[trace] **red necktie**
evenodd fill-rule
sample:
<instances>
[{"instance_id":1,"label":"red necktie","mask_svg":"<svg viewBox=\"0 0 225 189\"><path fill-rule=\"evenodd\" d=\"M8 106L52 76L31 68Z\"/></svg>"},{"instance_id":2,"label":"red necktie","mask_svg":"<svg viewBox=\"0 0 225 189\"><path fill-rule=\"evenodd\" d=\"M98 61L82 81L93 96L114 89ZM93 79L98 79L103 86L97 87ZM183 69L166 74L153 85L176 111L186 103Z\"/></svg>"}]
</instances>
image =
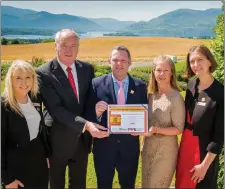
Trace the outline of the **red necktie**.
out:
<instances>
[{"instance_id":1,"label":"red necktie","mask_svg":"<svg viewBox=\"0 0 225 189\"><path fill-rule=\"evenodd\" d=\"M68 79L72 88L75 95L78 100L78 96L75 83L74 80L72 72L72 68L68 67L66 68L68 69L66 69L68 73Z\"/></svg>"}]
</instances>

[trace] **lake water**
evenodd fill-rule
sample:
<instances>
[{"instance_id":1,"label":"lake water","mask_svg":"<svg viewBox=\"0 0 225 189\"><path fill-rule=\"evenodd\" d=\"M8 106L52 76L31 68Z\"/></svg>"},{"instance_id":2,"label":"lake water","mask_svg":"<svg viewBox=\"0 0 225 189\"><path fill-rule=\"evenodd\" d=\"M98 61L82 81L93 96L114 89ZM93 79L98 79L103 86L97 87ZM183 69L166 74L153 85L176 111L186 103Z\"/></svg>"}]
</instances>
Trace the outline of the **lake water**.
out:
<instances>
[{"instance_id":1,"label":"lake water","mask_svg":"<svg viewBox=\"0 0 225 189\"><path fill-rule=\"evenodd\" d=\"M3 35L5 36L1 36L8 39L18 39L16 38L23 39L45 39L52 38L56 37L54 35L50 36L36 35ZM110 33L114 33L116 32L107 31L109 32L105 31L103 32L88 32L80 34L79 33L80 38L91 38L100 37L104 35L102 34Z\"/></svg>"}]
</instances>

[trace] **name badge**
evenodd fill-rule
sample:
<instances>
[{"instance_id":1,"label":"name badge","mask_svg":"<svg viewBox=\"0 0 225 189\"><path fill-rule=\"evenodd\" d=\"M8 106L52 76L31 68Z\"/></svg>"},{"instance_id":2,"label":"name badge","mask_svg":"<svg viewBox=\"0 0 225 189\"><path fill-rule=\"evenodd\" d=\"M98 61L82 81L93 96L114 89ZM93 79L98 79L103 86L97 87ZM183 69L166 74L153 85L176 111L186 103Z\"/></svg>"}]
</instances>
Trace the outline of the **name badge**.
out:
<instances>
[{"instance_id":1,"label":"name badge","mask_svg":"<svg viewBox=\"0 0 225 189\"><path fill-rule=\"evenodd\" d=\"M40 103L33 103L34 106L36 106L40 107L41 106Z\"/></svg>"},{"instance_id":2,"label":"name badge","mask_svg":"<svg viewBox=\"0 0 225 189\"><path fill-rule=\"evenodd\" d=\"M197 105L204 106L207 104L204 102L198 102Z\"/></svg>"}]
</instances>

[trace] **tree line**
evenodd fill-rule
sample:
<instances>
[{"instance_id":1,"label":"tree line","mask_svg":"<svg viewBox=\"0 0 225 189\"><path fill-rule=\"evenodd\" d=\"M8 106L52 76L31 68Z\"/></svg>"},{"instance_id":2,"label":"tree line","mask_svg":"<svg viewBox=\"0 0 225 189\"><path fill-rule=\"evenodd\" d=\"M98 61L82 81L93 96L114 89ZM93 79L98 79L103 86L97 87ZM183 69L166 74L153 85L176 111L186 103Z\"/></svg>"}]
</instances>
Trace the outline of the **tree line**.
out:
<instances>
[{"instance_id":1,"label":"tree line","mask_svg":"<svg viewBox=\"0 0 225 189\"><path fill-rule=\"evenodd\" d=\"M16 44L32 44L41 43L45 43L54 42L54 39L53 38L45 39L8 39L3 37L2 39L1 37L1 45L5 45Z\"/></svg>"}]
</instances>

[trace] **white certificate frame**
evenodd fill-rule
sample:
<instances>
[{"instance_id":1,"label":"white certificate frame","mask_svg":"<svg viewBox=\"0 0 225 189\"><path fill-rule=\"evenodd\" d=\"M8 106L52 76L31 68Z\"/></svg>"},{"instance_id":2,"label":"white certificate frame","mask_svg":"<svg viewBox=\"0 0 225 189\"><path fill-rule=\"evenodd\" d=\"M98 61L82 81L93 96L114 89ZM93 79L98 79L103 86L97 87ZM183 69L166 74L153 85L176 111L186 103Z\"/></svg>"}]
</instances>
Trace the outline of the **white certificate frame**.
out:
<instances>
[{"instance_id":1,"label":"white certificate frame","mask_svg":"<svg viewBox=\"0 0 225 189\"><path fill-rule=\"evenodd\" d=\"M148 131L148 105L146 104L129 104L121 105L113 104L109 104L108 107L108 132L112 134L122 134L143 133L147 133Z\"/></svg>"}]
</instances>

